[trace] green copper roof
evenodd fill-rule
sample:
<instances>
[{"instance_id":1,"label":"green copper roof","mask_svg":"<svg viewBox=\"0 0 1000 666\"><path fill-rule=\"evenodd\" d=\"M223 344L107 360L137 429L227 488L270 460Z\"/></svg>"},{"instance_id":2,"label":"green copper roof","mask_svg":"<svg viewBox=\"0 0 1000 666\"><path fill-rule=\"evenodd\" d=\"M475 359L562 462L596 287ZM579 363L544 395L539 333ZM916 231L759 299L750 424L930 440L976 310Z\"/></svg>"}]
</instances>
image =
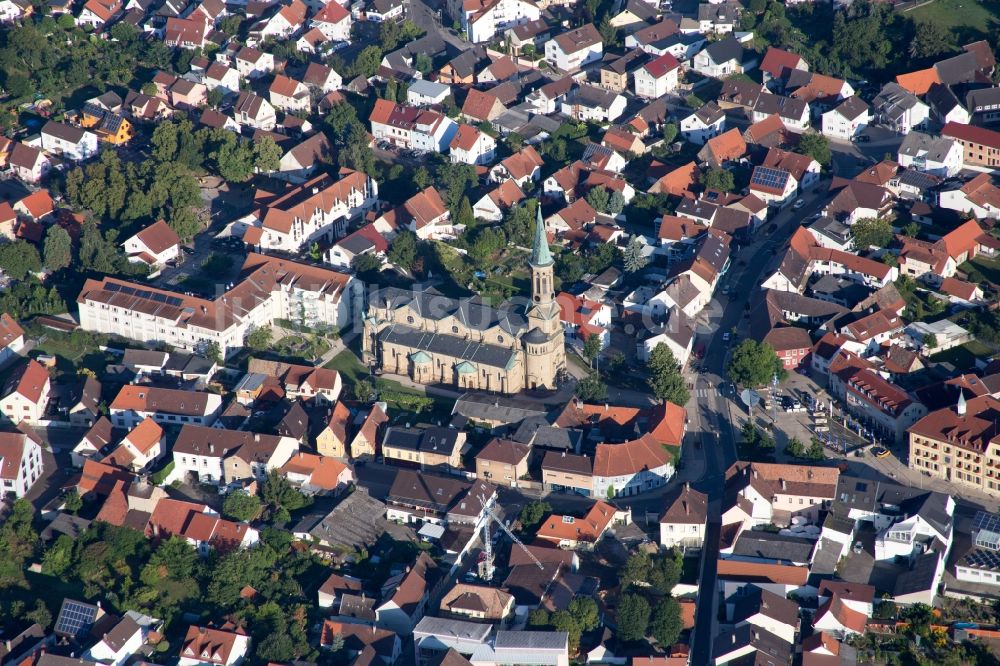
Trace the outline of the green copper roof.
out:
<instances>
[{"instance_id":1,"label":"green copper roof","mask_svg":"<svg viewBox=\"0 0 1000 666\"><path fill-rule=\"evenodd\" d=\"M418 351L410 354L410 359L415 363L428 363L431 361L431 357L427 353L423 351Z\"/></svg>"},{"instance_id":2,"label":"green copper roof","mask_svg":"<svg viewBox=\"0 0 1000 666\"><path fill-rule=\"evenodd\" d=\"M553 263L542 217L540 205L538 205L537 209L536 224L530 263L534 266L547 266Z\"/></svg>"},{"instance_id":3,"label":"green copper roof","mask_svg":"<svg viewBox=\"0 0 1000 666\"><path fill-rule=\"evenodd\" d=\"M458 374L472 374L476 373L476 367L471 363L467 361L462 361L455 365Z\"/></svg>"}]
</instances>

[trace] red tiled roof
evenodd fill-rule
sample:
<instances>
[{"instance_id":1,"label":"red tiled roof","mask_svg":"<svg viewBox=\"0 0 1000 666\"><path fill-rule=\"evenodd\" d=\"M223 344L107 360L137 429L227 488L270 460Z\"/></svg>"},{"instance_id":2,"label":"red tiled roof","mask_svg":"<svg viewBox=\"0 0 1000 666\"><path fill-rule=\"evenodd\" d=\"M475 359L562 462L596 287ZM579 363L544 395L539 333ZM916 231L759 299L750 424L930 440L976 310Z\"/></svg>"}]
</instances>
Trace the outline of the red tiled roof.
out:
<instances>
[{"instance_id":1,"label":"red tiled roof","mask_svg":"<svg viewBox=\"0 0 1000 666\"><path fill-rule=\"evenodd\" d=\"M771 46L767 50L759 66L760 70L767 73L776 78L781 78L785 76L788 70L795 69L802 59L799 55Z\"/></svg>"},{"instance_id":2,"label":"red tiled roof","mask_svg":"<svg viewBox=\"0 0 1000 666\"><path fill-rule=\"evenodd\" d=\"M980 127L954 122L949 122L941 129L941 135L945 137L952 138L969 143L980 144L991 148L1000 149L1000 132Z\"/></svg>"},{"instance_id":3,"label":"red tiled roof","mask_svg":"<svg viewBox=\"0 0 1000 666\"><path fill-rule=\"evenodd\" d=\"M552 514L545 519L536 534L537 538L556 542L567 541L577 541L596 542L612 522L616 512L614 507L602 501L597 501L588 511L584 518L577 518Z\"/></svg>"},{"instance_id":4,"label":"red tiled roof","mask_svg":"<svg viewBox=\"0 0 1000 666\"><path fill-rule=\"evenodd\" d=\"M897 75L896 79L896 83L906 90L915 95L921 96L927 93L934 84L941 83L936 68L932 67L926 69L908 73Z\"/></svg>"},{"instance_id":5,"label":"red tiled roof","mask_svg":"<svg viewBox=\"0 0 1000 666\"><path fill-rule=\"evenodd\" d=\"M617 444L602 443L597 445L594 460L593 472L595 476L606 477L622 476L634 474L644 470L652 470L668 464L672 464L673 456L652 435L647 433L636 439Z\"/></svg>"},{"instance_id":6,"label":"red tiled roof","mask_svg":"<svg viewBox=\"0 0 1000 666\"><path fill-rule=\"evenodd\" d=\"M171 247L179 245L180 239L176 232L162 219L139 231L136 235L141 242L154 253L158 254Z\"/></svg>"}]
</instances>

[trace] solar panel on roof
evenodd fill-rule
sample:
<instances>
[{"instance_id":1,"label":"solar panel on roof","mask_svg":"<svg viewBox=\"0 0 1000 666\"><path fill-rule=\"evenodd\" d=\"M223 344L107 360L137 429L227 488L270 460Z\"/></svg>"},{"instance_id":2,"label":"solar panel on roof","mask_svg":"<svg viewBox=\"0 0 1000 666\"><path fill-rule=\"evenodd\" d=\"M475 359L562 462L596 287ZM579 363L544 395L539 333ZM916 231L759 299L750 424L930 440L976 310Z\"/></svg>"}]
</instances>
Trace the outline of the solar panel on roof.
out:
<instances>
[{"instance_id":1,"label":"solar panel on roof","mask_svg":"<svg viewBox=\"0 0 1000 666\"><path fill-rule=\"evenodd\" d=\"M762 186L780 189L783 189L790 174L786 171L769 167L756 167L752 175L751 182Z\"/></svg>"},{"instance_id":2,"label":"solar panel on roof","mask_svg":"<svg viewBox=\"0 0 1000 666\"><path fill-rule=\"evenodd\" d=\"M98 607L68 599L63 602L55 627L56 633L76 637L81 635L89 630L97 616Z\"/></svg>"}]
</instances>

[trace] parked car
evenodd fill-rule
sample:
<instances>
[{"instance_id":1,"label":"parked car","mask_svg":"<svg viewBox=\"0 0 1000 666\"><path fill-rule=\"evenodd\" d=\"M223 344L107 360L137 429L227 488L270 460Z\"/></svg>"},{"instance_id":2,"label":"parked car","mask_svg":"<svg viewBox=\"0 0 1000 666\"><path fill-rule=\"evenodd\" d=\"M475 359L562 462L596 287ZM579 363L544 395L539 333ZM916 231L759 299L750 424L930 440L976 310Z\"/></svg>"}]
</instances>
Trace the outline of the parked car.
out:
<instances>
[{"instance_id":1,"label":"parked car","mask_svg":"<svg viewBox=\"0 0 1000 666\"><path fill-rule=\"evenodd\" d=\"M802 199L797 199L793 205L793 209L798 210L805 206L805 201Z\"/></svg>"},{"instance_id":2,"label":"parked car","mask_svg":"<svg viewBox=\"0 0 1000 666\"><path fill-rule=\"evenodd\" d=\"M890 456L890 451L885 448L880 446L876 446L871 449L876 458L884 458Z\"/></svg>"}]
</instances>

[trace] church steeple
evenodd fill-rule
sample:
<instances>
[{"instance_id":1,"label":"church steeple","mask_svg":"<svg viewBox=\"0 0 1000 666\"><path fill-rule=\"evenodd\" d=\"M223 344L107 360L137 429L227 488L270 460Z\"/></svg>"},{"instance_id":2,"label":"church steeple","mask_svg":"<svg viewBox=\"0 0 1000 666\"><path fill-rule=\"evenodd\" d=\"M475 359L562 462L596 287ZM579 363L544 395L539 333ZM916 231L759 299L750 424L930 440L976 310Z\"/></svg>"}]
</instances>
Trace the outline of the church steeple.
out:
<instances>
[{"instance_id":1,"label":"church steeple","mask_svg":"<svg viewBox=\"0 0 1000 666\"><path fill-rule=\"evenodd\" d=\"M530 262L533 267L540 267L552 265L553 262L542 217L540 203L536 208L537 213L536 218L531 258Z\"/></svg>"},{"instance_id":2,"label":"church steeple","mask_svg":"<svg viewBox=\"0 0 1000 666\"><path fill-rule=\"evenodd\" d=\"M554 261L550 251L539 204L537 214L530 264L532 277L532 301L538 305L552 306L554 299ZM552 307L544 308L546 318L552 316L550 311Z\"/></svg>"}]
</instances>

